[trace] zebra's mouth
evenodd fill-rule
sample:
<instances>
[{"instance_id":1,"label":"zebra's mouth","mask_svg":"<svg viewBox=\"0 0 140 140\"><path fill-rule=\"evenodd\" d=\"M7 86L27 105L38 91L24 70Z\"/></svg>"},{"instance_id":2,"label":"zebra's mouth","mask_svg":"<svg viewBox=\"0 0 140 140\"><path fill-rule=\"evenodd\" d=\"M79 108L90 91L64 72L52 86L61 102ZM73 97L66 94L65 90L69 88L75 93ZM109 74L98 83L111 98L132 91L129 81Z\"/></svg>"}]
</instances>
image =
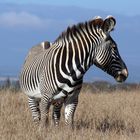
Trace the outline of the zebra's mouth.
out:
<instances>
[{"instance_id":1,"label":"zebra's mouth","mask_svg":"<svg viewBox=\"0 0 140 140\"><path fill-rule=\"evenodd\" d=\"M128 71L125 69L121 70L123 71L118 72L117 76L115 78L117 82L123 82L127 79L128 75Z\"/></svg>"}]
</instances>

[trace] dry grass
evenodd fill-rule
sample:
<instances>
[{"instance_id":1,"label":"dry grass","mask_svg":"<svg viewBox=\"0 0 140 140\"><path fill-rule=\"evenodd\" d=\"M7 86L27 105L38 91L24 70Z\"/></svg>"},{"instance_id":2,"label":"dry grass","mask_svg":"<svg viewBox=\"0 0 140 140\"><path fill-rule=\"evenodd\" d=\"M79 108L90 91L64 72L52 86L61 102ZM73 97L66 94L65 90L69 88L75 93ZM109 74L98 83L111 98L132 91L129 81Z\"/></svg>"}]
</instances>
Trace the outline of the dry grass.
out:
<instances>
[{"instance_id":1,"label":"dry grass","mask_svg":"<svg viewBox=\"0 0 140 140\"><path fill-rule=\"evenodd\" d=\"M65 127L62 121L59 129L51 125L48 126L48 130L44 133L43 132L39 132L37 127L33 124L30 111L28 107L27 98L24 94L20 93L14 93L9 90L6 91L0 91L0 140L135 140L140 139L140 91L137 90L128 92L122 91L117 91L113 93L109 93L89 94L91 93L80 94L79 104L75 116L75 128L73 131Z\"/></svg>"}]
</instances>

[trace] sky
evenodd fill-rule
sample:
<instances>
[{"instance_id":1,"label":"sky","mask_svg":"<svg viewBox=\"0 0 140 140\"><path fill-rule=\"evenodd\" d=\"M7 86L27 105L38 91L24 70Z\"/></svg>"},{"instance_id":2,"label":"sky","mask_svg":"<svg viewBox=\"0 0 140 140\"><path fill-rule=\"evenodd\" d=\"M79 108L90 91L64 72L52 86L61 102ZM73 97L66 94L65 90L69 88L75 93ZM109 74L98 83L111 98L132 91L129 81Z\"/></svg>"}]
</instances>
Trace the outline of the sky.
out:
<instances>
[{"instance_id":1,"label":"sky","mask_svg":"<svg viewBox=\"0 0 140 140\"><path fill-rule=\"evenodd\" d=\"M117 42L120 54L126 63L128 67L129 71L129 77L127 82L140 82L140 77L139 73L140 69L140 49L139 45L140 27L140 1L138 0L133 1L127 0L116 0L118 1L108 0L105 1L101 0L73 0L69 1L59 0L14 0L0 0L0 43L1 41L0 50L0 67L0 76L18 76L26 55L30 48L35 45L41 42L46 40L50 41L54 41L62 31L63 31L70 25L76 24L83 21L90 19L98 15L104 18L108 15L113 15L116 19L117 23L116 26L115 31L111 33L113 39ZM87 73L85 77L85 81L101 80L106 80L113 81L113 78L109 76L100 70L94 67L94 70L90 69Z\"/></svg>"},{"instance_id":2,"label":"sky","mask_svg":"<svg viewBox=\"0 0 140 140\"><path fill-rule=\"evenodd\" d=\"M140 14L140 1L138 0L114 0L116 1L110 0L68 0L70 1L66 0L1 0L1 3L14 3L27 4L31 3L34 4L44 4L60 6L74 6L93 9L97 9L106 11L110 11L127 15L136 15Z\"/></svg>"}]
</instances>

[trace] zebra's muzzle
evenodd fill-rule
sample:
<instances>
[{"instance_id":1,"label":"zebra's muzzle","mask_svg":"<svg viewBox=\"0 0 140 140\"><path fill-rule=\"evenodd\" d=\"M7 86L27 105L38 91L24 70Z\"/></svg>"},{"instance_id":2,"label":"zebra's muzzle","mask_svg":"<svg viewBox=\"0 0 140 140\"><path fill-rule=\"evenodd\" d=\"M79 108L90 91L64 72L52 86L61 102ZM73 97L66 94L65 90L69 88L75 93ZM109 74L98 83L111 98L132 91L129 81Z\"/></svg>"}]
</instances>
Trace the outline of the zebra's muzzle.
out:
<instances>
[{"instance_id":1,"label":"zebra's muzzle","mask_svg":"<svg viewBox=\"0 0 140 140\"><path fill-rule=\"evenodd\" d=\"M126 69L121 70L123 71L119 71L115 79L116 79L117 82L123 82L127 79L128 75L128 70Z\"/></svg>"}]
</instances>

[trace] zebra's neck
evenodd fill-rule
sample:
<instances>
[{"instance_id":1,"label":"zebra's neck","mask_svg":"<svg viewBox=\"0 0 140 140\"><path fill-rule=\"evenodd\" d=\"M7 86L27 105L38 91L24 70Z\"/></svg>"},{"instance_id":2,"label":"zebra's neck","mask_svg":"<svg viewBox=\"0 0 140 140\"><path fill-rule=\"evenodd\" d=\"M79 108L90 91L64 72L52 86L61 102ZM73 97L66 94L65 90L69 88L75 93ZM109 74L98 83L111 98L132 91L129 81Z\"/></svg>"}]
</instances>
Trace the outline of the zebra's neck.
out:
<instances>
[{"instance_id":1,"label":"zebra's neck","mask_svg":"<svg viewBox=\"0 0 140 140\"><path fill-rule=\"evenodd\" d=\"M95 54L95 49L99 44L100 46L101 41L98 35L93 36L93 32L95 33L97 29L94 32L94 27L92 27L89 23L85 23L84 25L73 26L72 28L68 28L66 32L62 33L62 34L57 40L55 43L60 46L61 50L61 52L64 56L60 55L62 56L61 59L66 59L65 61L65 65L68 72L68 73L72 74L73 72L76 73L76 76L79 77L83 76L84 74L89 68L93 63L93 61Z\"/></svg>"}]
</instances>

